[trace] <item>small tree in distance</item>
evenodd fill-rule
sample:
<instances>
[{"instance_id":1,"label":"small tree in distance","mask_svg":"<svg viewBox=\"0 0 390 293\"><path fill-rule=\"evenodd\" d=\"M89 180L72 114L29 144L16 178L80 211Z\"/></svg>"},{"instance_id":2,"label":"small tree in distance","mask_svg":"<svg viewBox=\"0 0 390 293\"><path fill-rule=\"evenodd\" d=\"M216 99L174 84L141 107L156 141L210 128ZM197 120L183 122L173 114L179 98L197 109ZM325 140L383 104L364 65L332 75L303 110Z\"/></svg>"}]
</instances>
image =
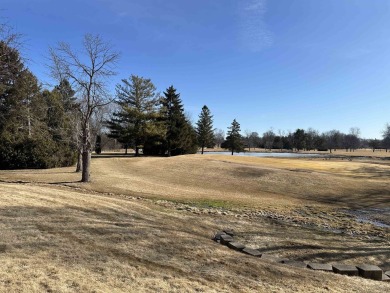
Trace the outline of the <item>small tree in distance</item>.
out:
<instances>
[{"instance_id":1,"label":"small tree in distance","mask_svg":"<svg viewBox=\"0 0 390 293\"><path fill-rule=\"evenodd\" d=\"M231 126L227 128L229 129L227 133L226 144L231 152L232 156L234 152L234 151L239 152L243 150L242 137L240 133L240 124L234 119L231 125Z\"/></svg>"},{"instance_id":2,"label":"small tree in distance","mask_svg":"<svg viewBox=\"0 0 390 293\"><path fill-rule=\"evenodd\" d=\"M385 148L386 152L387 152L390 147L390 125L388 122L385 126L385 128L382 133L383 134L382 147Z\"/></svg>"},{"instance_id":3,"label":"small tree in distance","mask_svg":"<svg viewBox=\"0 0 390 293\"><path fill-rule=\"evenodd\" d=\"M216 147L221 147L221 144L224 142L225 138L225 132L221 129L214 129L214 145L218 146Z\"/></svg>"},{"instance_id":4,"label":"small tree in distance","mask_svg":"<svg viewBox=\"0 0 390 293\"><path fill-rule=\"evenodd\" d=\"M293 136L294 140L294 146L298 152L303 149L305 148L306 133L305 132L303 129L298 129L294 132Z\"/></svg>"},{"instance_id":5,"label":"small tree in distance","mask_svg":"<svg viewBox=\"0 0 390 293\"><path fill-rule=\"evenodd\" d=\"M265 149L269 149L271 152L275 138L275 134L271 127L271 129L263 134L263 138L264 146Z\"/></svg>"},{"instance_id":6,"label":"small tree in distance","mask_svg":"<svg viewBox=\"0 0 390 293\"><path fill-rule=\"evenodd\" d=\"M206 147L210 147L214 146L214 142L213 123L212 116L207 106L206 105L202 107L202 110L199 116L199 120L196 124L196 131L197 135L198 143L201 148L201 154L205 153L204 152L204 148Z\"/></svg>"}]
</instances>

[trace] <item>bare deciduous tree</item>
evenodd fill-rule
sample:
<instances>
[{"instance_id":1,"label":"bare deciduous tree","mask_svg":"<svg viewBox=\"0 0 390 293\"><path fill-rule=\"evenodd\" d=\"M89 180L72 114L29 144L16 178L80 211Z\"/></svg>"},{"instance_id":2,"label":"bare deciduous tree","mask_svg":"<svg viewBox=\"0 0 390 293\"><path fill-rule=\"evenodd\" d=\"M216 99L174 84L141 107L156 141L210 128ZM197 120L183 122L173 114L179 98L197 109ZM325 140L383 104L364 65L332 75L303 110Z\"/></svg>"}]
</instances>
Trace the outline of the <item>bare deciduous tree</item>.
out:
<instances>
[{"instance_id":1,"label":"bare deciduous tree","mask_svg":"<svg viewBox=\"0 0 390 293\"><path fill-rule=\"evenodd\" d=\"M310 127L306 130L305 135L306 133L306 150L309 151L315 149L317 138L318 140L319 135L318 131Z\"/></svg>"},{"instance_id":2,"label":"bare deciduous tree","mask_svg":"<svg viewBox=\"0 0 390 293\"><path fill-rule=\"evenodd\" d=\"M0 23L0 42L1 46L0 55L0 80L5 80L11 77L17 69L15 64L17 63L11 62L11 58L6 57L18 52L18 58L22 59L19 54L19 50L21 46L21 35L14 32L13 28L6 23ZM0 87L0 92L5 89Z\"/></svg>"},{"instance_id":3,"label":"bare deciduous tree","mask_svg":"<svg viewBox=\"0 0 390 293\"><path fill-rule=\"evenodd\" d=\"M6 23L0 23L0 41L5 43L8 47L15 49L20 49L22 42L21 44L20 38L21 40L21 35L20 33L16 33L11 26Z\"/></svg>"},{"instance_id":4,"label":"bare deciduous tree","mask_svg":"<svg viewBox=\"0 0 390 293\"><path fill-rule=\"evenodd\" d=\"M349 133L344 135L343 136L343 142L342 140L343 145L346 150L346 152L350 151L354 151L359 147L360 141L360 137L359 139L360 133L360 129L357 127L351 127Z\"/></svg>"},{"instance_id":5,"label":"bare deciduous tree","mask_svg":"<svg viewBox=\"0 0 390 293\"><path fill-rule=\"evenodd\" d=\"M221 129L214 129L214 141L216 146L220 148L222 143L224 142L225 138L225 132Z\"/></svg>"},{"instance_id":6,"label":"bare deciduous tree","mask_svg":"<svg viewBox=\"0 0 390 293\"><path fill-rule=\"evenodd\" d=\"M272 128L271 129L264 133L263 134L263 138L264 148L267 149L272 150L273 145L275 137L275 134Z\"/></svg>"},{"instance_id":7,"label":"bare deciduous tree","mask_svg":"<svg viewBox=\"0 0 390 293\"><path fill-rule=\"evenodd\" d=\"M244 138L247 148L248 146L249 151L251 151L251 148L255 148L259 146L260 142L260 138L258 133L249 130L245 130L244 133L245 134Z\"/></svg>"},{"instance_id":8,"label":"bare deciduous tree","mask_svg":"<svg viewBox=\"0 0 390 293\"><path fill-rule=\"evenodd\" d=\"M55 48L50 48L50 53L51 63L50 67L52 75L59 80L66 78L72 83L78 95L80 106L79 108L80 112L81 141L82 149L82 182L90 181L91 140L90 124L93 113L99 108L111 102L107 86L107 82L108 78L116 74L113 70L119 58L119 53L114 51L110 45L102 40L100 36L88 34L84 36L82 52L78 53L71 48L69 44L62 42Z\"/></svg>"},{"instance_id":9,"label":"bare deciduous tree","mask_svg":"<svg viewBox=\"0 0 390 293\"><path fill-rule=\"evenodd\" d=\"M332 153L332 148L335 152L336 150L336 149L340 147L342 136L341 132L337 130L332 130L324 133L325 140L325 144L328 149L329 149L330 153Z\"/></svg>"},{"instance_id":10,"label":"bare deciduous tree","mask_svg":"<svg viewBox=\"0 0 390 293\"><path fill-rule=\"evenodd\" d=\"M251 131L248 129L247 128L244 132L244 139L246 146L244 147L247 147L250 152L251 150L252 145L251 138L252 131Z\"/></svg>"},{"instance_id":11,"label":"bare deciduous tree","mask_svg":"<svg viewBox=\"0 0 390 293\"><path fill-rule=\"evenodd\" d=\"M382 143L382 147L385 148L386 152L387 152L390 147L390 125L388 122L385 126L385 128L382 132L382 136L383 138Z\"/></svg>"},{"instance_id":12,"label":"bare deciduous tree","mask_svg":"<svg viewBox=\"0 0 390 293\"><path fill-rule=\"evenodd\" d=\"M277 143L277 147L280 149L281 153L283 149L283 139L285 135L285 131L280 129L279 128L278 133L279 139Z\"/></svg>"}]
</instances>

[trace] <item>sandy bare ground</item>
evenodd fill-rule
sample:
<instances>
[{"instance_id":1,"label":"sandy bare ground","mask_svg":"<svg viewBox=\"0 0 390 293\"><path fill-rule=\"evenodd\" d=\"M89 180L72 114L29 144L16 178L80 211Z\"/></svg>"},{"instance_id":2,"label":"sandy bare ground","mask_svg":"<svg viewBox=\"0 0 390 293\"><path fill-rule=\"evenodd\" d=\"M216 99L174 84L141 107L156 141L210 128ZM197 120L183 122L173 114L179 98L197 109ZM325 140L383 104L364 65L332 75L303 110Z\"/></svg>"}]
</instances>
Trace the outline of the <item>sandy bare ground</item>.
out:
<instances>
[{"instance_id":1,"label":"sandy bare ground","mask_svg":"<svg viewBox=\"0 0 390 293\"><path fill-rule=\"evenodd\" d=\"M262 292L387 292L390 285L361 279L289 268L282 265L274 265L233 252L211 241L211 233L226 227L235 229L239 240L245 244L271 254L291 259L309 261L377 264L386 270L390 269L389 228L379 228L369 223L357 223L354 218L342 213L340 209L390 208L389 162L381 160L340 160L252 158L215 155L195 155L170 158L150 158L116 157L106 155L93 159L92 172L93 183L85 184L78 183L80 175L73 172L73 168L42 170L0 171L0 227L1 231L0 254L5 274L0 276L0 287L5 291L99 292L150 291L181 292L185 291ZM156 199L166 199L166 203L185 202L197 207L195 211L178 210L174 204L162 204ZM291 220L254 216L259 210L281 215ZM212 214L208 210L210 206L227 212ZM345 233L340 234L331 232L333 228L343 228ZM32 182L27 184L10 182Z\"/></svg>"},{"instance_id":2,"label":"sandy bare ground","mask_svg":"<svg viewBox=\"0 0 390 293\"><path fill-rule=\"evenodd\" d=\"M286 231L296 228L279 226L265 220L253 222L233 217L198 215L167 209L148 201L80 192L70 188L31 184L0 183L1 262L0 287L1 292L198 292L383 292L390 290L389 284L327 273L320 273L273 264L232 251L210 240L211 233L223 227L232 227L238 231L255 233L269 250L276 249L280 241L285 241ZM320 237L311 244L319 248L322 236L314 235ZM301 242L311 233L303 231ZM375 244L371 244L370 252L375 251ZM292 243L298 239L290 238Z\"/></svg>"}]
</instances>

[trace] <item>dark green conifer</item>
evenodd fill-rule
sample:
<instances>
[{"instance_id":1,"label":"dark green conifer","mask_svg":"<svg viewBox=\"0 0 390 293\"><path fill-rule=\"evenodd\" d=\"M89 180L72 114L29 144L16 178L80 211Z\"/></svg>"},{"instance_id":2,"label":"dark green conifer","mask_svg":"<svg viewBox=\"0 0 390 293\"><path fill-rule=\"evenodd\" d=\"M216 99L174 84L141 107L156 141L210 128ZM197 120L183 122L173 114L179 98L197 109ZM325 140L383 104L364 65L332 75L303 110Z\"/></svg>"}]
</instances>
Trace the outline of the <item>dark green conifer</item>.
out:
<instances>
[{"instance_id":1,"label":"dark green conifer","mask_svg":"<svg viewBox=\"0 0 390 293\"><path fill-rule=\"evenodd\" d=\"M155 92L156 88L150 79L146 79L132 74L129 79L123 79L122 84L118 84L116 88L117 94L117 103L120 109L114 113L112 119L108 122L108 126L110 129L110 137L116 138L127 147L128 146L133 146L136 151L136 157L139 153L139 148L143 148L145 143L149 136L153 134L153 129L152 124L156 117L157 96Z\"/></svg>"},{"instance_id":2,"label":"dark green conifer","mask_svg":"<svg viewBox=\"0 0 390 293\"><path fill-rule=\"evenodd\" d=\"M239 152L243 150L242 137L240 133L240 124L234 119L231 125L231 126L227 128L229 129L227 133L226 144L231 152L232 156L234 152Z\"/></svg>"},{"instance_id":3,"label":"dark green conifer","mask_svg":"<svg viewBox=\"0 0 390 293\"><path fill-rule=\"evenodd\" d=\"M168 156L192 153L196 152L196 133L190 122L186 119L182 102L180 98L180 94L176 93L176 89L171 85L164 93L164 97L162 97L161 102L162 109L161 110L161 115L165 125L166 131L166 135L165 137Z\"/></svg>"},{"instance_id":4,"label":"dark green conifer","mask_svg":"<svg viewBox=\"0 0 390 293\"><path fill-rule=\"evenodd\" d=\"M73 153L70 149L63 131L65 127L63 116L63 102L55 95L48 91L42 92L37 79L29 70L25 68L17 50L0 41L0 168L8 169L31 168L47 168L71 165L75 159Z\"/></svg>"},{"instance_id":5,"label":"dark green conifer","mask_svg":"<svg viewBox=\"0 0 390 293\"><path fill-rule=\"evenodd\" d=\"M201 153L203 154L205 146L206 147L213 147L214 145L214 141L213 122L211 113L207 106L205 106L207 105L203 106L202 110L199 116L199 119L196 125L196 129L198 144L201 148Z\"/></svg>"}]
</instances>

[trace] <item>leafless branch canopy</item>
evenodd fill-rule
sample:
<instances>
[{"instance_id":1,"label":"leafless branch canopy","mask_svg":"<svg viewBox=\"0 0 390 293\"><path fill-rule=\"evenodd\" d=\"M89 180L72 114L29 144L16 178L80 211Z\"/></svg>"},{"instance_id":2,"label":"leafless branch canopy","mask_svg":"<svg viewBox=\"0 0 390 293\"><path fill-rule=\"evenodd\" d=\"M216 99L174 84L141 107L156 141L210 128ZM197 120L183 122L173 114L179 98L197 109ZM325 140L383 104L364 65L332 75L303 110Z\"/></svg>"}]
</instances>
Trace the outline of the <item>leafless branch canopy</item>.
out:
<instances>
[{"instance_id":1,"label":"leafless branch canopy","mask_svg":"<svg viewBox=\"0 0 390 293\"><path fill-rule=\"evenodd\" d=\"M15 49L19 49L21 45L21 34L15 32L11 26L10 26L6 23L0 23L0 41L5 43L7 46Z\"/></svg>"},{"instance_id":2,"label":"leafless branch canopy","mask_svg":"<svg viewBox=\"0 0 390 293\"><path fill-rule=\"evenodd\" d=\"M5 80L7 76L9 77L15 69L15 65L11 61L10 56L14 56L15 58L22 59L19 53L19 49L21 46L21 35L13 31L12 27L11 27L5 23L0 23L0 79Z\"/></svg>"},{"instance_id":3,"label":"leafless branch canopy","mask_svg":"<svg viewBox=\"0 0 390 293\"><path fill-rule=\"evenodd\" d=\"M71 83L78 94L79 100L81 118L80 124L81 132L82 160L82 182L88 182L90 174L91 146L91 133L90 129L91 119L96 110L105 105L111 102L109 96L107 86L107 82L110 77L116 74L114 68L119 58L119 53L115 52L110 45L102 40L98 35L96 36L87 34L84 38L81 52L77 52L71 48L69 44L63 42L58 44L57 48L50 48L51 65L49 66L52 76L60 81L66 79Z\"/></svg>"},{"instance_id":4,"label":"leafless branch canopy","mask_svg":"<svg viewBox=\"0 0 390 293\"><path fill-rule=\"evenodd\" d=\"M79 53L72 49L68 43L60 42L56 48L50 48L50 56L51 62L50 69L52 76L58 80L67 79L71 82L81 99L82 111L85 116L89 117L96 108L105 105L110 102L109 94L107 88L107 82L110 77L116 74L114 68L119 58L119 54L113 50L110 44L103 41L100 36L88 34L84 36L82 51Z\"/></svg>"}]
</instances>

